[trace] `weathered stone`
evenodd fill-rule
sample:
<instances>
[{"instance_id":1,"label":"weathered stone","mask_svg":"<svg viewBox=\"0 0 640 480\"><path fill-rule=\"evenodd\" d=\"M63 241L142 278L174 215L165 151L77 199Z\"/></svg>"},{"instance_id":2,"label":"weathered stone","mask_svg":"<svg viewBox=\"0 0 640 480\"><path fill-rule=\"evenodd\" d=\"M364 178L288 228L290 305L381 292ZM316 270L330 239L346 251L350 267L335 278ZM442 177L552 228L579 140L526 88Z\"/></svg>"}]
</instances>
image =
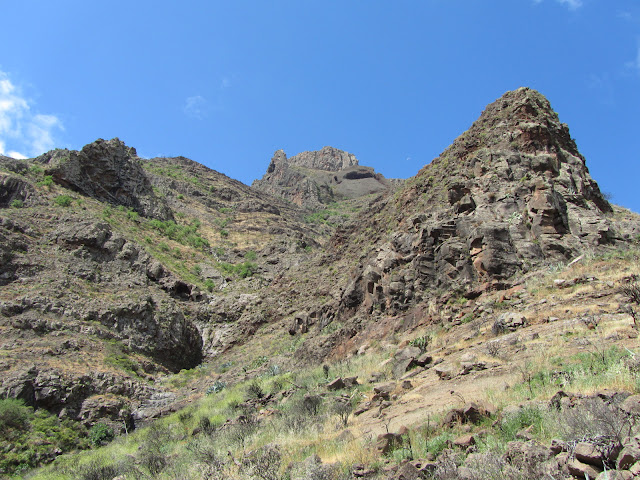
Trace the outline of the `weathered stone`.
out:
<instances>
[{"instance_id":1,"label":"weathered stone","mask_svg":"<svg viewBox=\"0 0 640 480\"><path fill-rule=\"evenodd\" d=\"M620 406L620 409L629 414L629 415L640 416L640 395L633 395L628 397L624 400Z\"/></svg>"},{"instance_id":2,"label":"weathered stone","mask_svg":"<svg viewBox=\"0 0 640 480\"><path fill-rule=\"evenodd\" d=\"M423 478L422 472L411 463L407 462L399 468L396 474L393 478L396 480L418 480Z\"/></svg>"},{"instance_id":3,"label":"weathered stone","mask_svg":"<svg viewBox=\"0 0 640 480\"><path fill-rule=\"evenodd\" d=\"M416 365L415 360L412 356L411 358L404 358L397 360L394 364L392 368L392 374L395 379L399 379L412 367Z\"/></svg>"},{"instance_id":4,"label":"weathered stone","mask_svg":"<svg viewBox=\"0 0 640 480\"><path fill-rule=\"evenodd\" d=\"M575 457L582 462L586 463L602 468L603 466L604 457L603 453L596 445L586 442L580 442L575 446L574 453Z\"/></svg>"},{"instance_id":5,"label":"weathered stone","mask_svg":"<svg viewBox=\"0 0 640 480\"><path fill-rule=\"evenodd\" d=\"M562 452L566 452L570 449L567 443L561 440L556 439L552 439L551 442L550 450L552 454L557 455Z\"/></svg>"},{"instance_id":6,"label":"weathered stone","mask_svg":"<svg viewBox=\"0 0 640 480\"><path fill-rule=\"evenodd\" d=\"M416 364L421 367L425 367L433 361L433 357L430 355L426 353L424 353L419 356L416 360Z\"/></svg>"},{"instance_id":7,"label":"weathered stone","mask_svg":"<svg viewBox=\"0 0 640 480\"><path fill-rule=\"evenodd\" d=\"M115 138L107 141L100 139L83 147L81 151L56 150L43 155L38 159L47 162L46 172L50 174L55 182L65 187L102 201L131 208L144 216L167 220L173 219L172 214L165 201L155 195L150 181L142 168L135 149L127 146L120 139Z\"/></svg>"},{"instance_id":8,"label":"weathered stone","mask_svg":"<svg viewBox=\"0 0 640 480\"><path fill-rule=\"evenodd\" d=\"M394 391L396 387L396 383L392 382L376 385L373 388L374 393L379 394L385 394L388 396Z\"/></svg>"},{"instance_id":9,"label":"weathered stone","mask_svg":"<svg viewBox=\"0 0 640 480\"><path fill-rule=\"evenodd\" d=\"M389 181L369 167L359 166L355 155L330 147L325 147L318 151L303 152L288 159L283 149L276 151L264 176L259 180L253 182L252 187L284 198L300 206L315 208L334 201L387 191L392 188L395 182Z\"/></svg>"},{"instance_id":10,"label":"weathered stone","mask_svg":"<svg viewBox=\"0 0 640 480\"><path fill-rule=\"evenodd\" d=\"M607 470L600 473L594 480L631 480L635 477L630 471L626 470Z\"/></svg>"},{"instance_id":11,"label":"weathered stone","mask_svg":"<svg viewBox=\"0 0 640 480\"><path fill-rule=\"evenodd\" d=\"M378 435L377 439L376 448L382 455L386 455L392 450L399 447L403 444L403 439L401 435L394 433L386 433Z\"/></svg>"},{"instance_id":12,"label":"weathered stone","mask_svg":"<svg viewBox=\"0 0 640 480\"><path fill-rule=\"evenodd\" d=\"M466 434L461 436L454 439L453 444L458 447L465 448L469 447L476 444L476 439L474 435L472 434Z\"/></svg>"},{"instance_id":13,"label":"weathered stone","mask_svg":"<svg viewBox=\"0 0 640 480\"><path fill-rule=\"evenodd\" d=\"M331 391L339 390L345 388L345 384L343 379L341 377L337 377L337 378L327 384L327 389Z\"/></svg>"},{"instance_id":14,"label":"weathered stone","mask_svg":"<svg viewBox=\"0 0 640 480\"><path fill-rule=\"evenodd\" d=\"M452 366L447 364L448 365L441 365L443 364L436 366L434 369L436 373L441 380L447 380L451 379L454 375Z\"/></svg>"},{"instance_id":15,"label":"weathered stone","mask_svg":"<svg viewBox=\"0 0 640 480\"><path fill-rule=\"evenodd\" d=\"M596 478L602 472L602 468L599 468L590 464L584 463L577 459L573 459L567 463L568 470L570 474L576 477L581 478L587 478L587 474L589 478Z\"/></svg>"},{"instance_id":16,"label":"weathered stone","mask_svg":"<svg viewBox=\"0 0 640 480\"><path fill-rule=\"evenodd\" d=\"M640 460L640 449L636 446L629 445L625 445L624 447L618 456L616 465L618 470L623 470L627 469Z\"/></svg>"}]
</instances>

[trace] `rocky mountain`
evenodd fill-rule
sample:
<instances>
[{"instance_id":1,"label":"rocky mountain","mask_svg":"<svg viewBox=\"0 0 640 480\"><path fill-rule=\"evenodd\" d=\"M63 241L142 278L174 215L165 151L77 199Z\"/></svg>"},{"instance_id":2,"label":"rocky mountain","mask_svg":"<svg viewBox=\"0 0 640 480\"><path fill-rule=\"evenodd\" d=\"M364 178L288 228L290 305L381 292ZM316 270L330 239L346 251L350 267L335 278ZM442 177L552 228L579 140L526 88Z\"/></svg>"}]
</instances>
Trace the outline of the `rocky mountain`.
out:
<instances>
[{"instance_id":1,"label":"rocky mountain","mask_svg":"<svg viewBox=\"0 0 640 480\"><path fill-rule=\"evenodd\" d=\"M352 154L328 146L318 151L303 152L288 159L283 149L276 151L263 178L253 182L252 186L257 189L284 198L301 207L312 209L318 209L333 202L361 197L367 195L390 191L398 181L385 179L381 174L375 172L373 168L360 166L356 157Z\"/></svg>"},{"instance_id":2,"label":"rocky mountain","mask_svg":"<svg viewBox=\"0 0 640 480\"><path fill-rule=\"evenodd\" d=\"M144 159L118 139L94 141L80 151L54 150L32 160L0 159L0 397L21 399L27 405L91 426L101 421L126 432L181 407L214 388L264 374L267 367L293 371L341 361L380 345L389 350L391 338L439 324L460 342L452 327L463 329L466 317L492 322L494 304L503 303L552 266L636 248L640 233L639 216L610 204L598 188L566 126L539 92L525 88L507 93L487 107L476 122L433 161L405 182L389 181L348 153L330 147L289 157L277 150L263 178L249 187L184 157ZM401 377L418 356L394 359L394 376ZM526 324L513 316L501 320L508 330Z\"/></svg>"},{"instance_id":3,"label":"rocky mountain","mask_svg":"<svg viewBox=\"0 0 640 480\"><path fill-rule=\"evenodd\" d=\"M399 317L401 323L422 305L434 310L454 294L472 299L487 291L508 289L518 283L523 275L547 265L570 261L585 252L627 243L638 235L638 227L618 222L611 206L601 194L565 125L561 123L547 100L536 91L523 88L509 93L487 107L478 120L446 150L391 196L380 196L361 216L336 232L319 264L342 265L337 270L343 272L340 278L331 278L331 288L319 277L312 282L319 286L315 293L305 292L296 303L305 307L296 316L318 318L320 326L335 321L346 324L331 339L311 336L299 352L300 358L318 359L336 351L342 354L341 345L360 331L366 340L373 318ZM329 291L331 300L318 304L315 298L326 298Z\"/></svg>"}]
</instances>

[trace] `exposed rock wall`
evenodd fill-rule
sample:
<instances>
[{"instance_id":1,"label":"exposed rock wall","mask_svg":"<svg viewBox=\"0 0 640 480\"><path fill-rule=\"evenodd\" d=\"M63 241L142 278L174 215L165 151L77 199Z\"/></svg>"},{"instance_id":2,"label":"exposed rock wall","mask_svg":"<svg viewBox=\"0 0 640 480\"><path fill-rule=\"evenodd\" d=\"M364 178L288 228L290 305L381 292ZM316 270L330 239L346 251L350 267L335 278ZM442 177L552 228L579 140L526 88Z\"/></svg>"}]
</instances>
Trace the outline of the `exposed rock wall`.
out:
<instances>
[{"instance_id":1,"label":"exposed rock wall","mask_svg":"<svg viewBox=\"0 0 640 480\"><path fill-rule=\"evenodd\" d=\"M370 194L388 191L397 183L388 181L371 167L360 166L354 155L331 147L325 147L318 151L303 152L288 159L283 149L276 151L265 174L262 179L254 181L252 187L286 199L299 206L311 209L318 209L334 201L355 198Z\"/></svg>"},{"instance_id":2,"label":"exposed rock wall","mask_svg":"<svg viewBox=\"0 0 640 480\"><path fill-rule=\"evenodd\" d=\"M46 164L46 173L52 175L55 182L65 187L82 193L98 200L131 208L144 216L165 220L173 218L171 212L164 201L156 196L137 156L136 150L116 138L107 141L100 139L83 147L81 151L53 150L35 160Z\"/></svg>"}]
</instances>

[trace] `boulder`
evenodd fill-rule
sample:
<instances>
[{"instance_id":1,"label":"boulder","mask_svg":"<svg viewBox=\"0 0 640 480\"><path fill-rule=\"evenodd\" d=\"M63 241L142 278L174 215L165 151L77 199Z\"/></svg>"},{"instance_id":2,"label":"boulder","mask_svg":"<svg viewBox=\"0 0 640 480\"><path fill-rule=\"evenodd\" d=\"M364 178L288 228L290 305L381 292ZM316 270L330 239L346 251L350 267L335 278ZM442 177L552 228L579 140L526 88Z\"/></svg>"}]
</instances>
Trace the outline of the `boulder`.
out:
<instances>
[{"instance_id":1,"label":"boulder","mask_svg":"<svg viewBox=\"0 0 640 480\"><path fill-rule=\"evenodd\" d=\"M588 477L590 479L597 478L599 474L603 472L602 468L597 467L586 463L584 463L577 459L573 459L567 463L568 472L575 477L584 479Z\"/></svg>"},{"instance_id":2,"label":"boulder","mask_svg":"<svg viewBox=\"0 0 640 480\"><path fill-rule=\"evenodd\" d=\"M640 448L634 445L626 444L618 456L616 464L618 470L623 470L627 469L640 460Z\"/></svg>"},{"instance_id":3,"label":"boulder","mask_svg":"<svg viewBox=\"0 0 640 480\"><path fill-rule=\"evenodd\" d=\"M383 455L387 454L394 449L397 448L403 444L403 439L402 435L395 433L387 433L378 435L377 440L376 447L377 451Z\"/></svg>"},{"instance_id":4,"label":"boulder","mask_svg":"<svg viewBox=\"0 0 640 480\"><path fill-rule=\"evenodd\" d=\"M601 468L603 467L604 455L602 451L595 445L591 443L585 442L580 442L575 446L574 453L575 457L582 462Z\"/></svg>"}]
</instances>

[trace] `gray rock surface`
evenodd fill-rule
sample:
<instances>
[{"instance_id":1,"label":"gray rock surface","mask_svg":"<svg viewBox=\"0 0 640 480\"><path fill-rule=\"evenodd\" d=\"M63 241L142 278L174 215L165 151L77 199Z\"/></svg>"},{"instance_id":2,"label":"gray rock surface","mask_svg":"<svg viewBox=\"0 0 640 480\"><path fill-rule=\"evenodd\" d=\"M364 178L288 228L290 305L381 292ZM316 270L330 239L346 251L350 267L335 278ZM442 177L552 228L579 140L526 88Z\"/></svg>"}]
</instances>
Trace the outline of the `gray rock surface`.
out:
<instances>
[{"instance_id":1,"label":"gray rock surface","mask_svg":"<svg viewBox=\"0 0 640 480\"><path fill-rule=\"evenodd\" d=\"M303 152L288 159L283 149L276 151L264 176L259 180L254 181L252 187L286 199L299 206L312 209L318 209L332 202L347 199L357 198L368 194L385 192L393 188L394 182L389 181L369 167L359 166L358 161L354 155L331 147L325 147L318 151Z\"/></svg>"}]
</instances>

